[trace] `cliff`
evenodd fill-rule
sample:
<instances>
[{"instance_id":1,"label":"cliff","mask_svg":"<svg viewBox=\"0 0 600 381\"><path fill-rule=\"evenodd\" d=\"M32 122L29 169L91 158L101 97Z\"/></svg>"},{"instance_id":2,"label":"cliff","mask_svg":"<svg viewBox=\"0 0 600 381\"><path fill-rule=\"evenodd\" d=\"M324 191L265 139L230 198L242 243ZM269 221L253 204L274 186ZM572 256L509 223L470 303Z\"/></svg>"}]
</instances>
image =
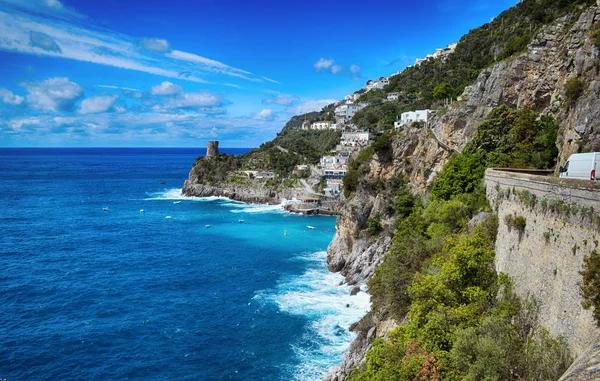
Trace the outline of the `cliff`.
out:
<instances>
[{"instance_id":1,"label":"cliff","mask_svg":"<svg viewBox=\"0 0 600 381\"><path fill-rule=\"evenodd\" d=\"M277 187L269 186L264 182L250 182L246 184L241 184L222 182L214 184L204 184L198 181L197 176L192 169L188 178L185 182L182 189L182 194L189 197L210 197L214 196L221 197L225 197L234 200L248 203L271 204L281 204L284 199L290 199L294 196L293 189L280 189Z\"/></svg>"},{"instance_id":2,"label":"cliff","mask_svg":"<svg viewBox=\"0 0 600 381\"><path fill-rule=\"evenodd\" d=\"M395 222L389 211L393 204L390 188L378 184L389 184L392 179L402 176L407 180L409 189L423 196L453 152L462 150L473 138L477 127L496 106L505 105L515 108L528 107L544 115L551 115L557 120L558 132L559 163L563 163L571 153L592 150L600 150L600 64L598 48L589 40L590 30L600 22L600 7L593 6L580 13L569 14L542 28L534 37L524 52L495 64L481 72L474 83L466 88L459 101L438 112L428 128L408 129L393 137L390 149L380 154L376 154L365 164L357 190L341 210L336 233L328 249L329 270L341 272L351 284L365 284L389 248ZM328 381L344 380L352 369L360 365L374 338L383 337L395 322L384 319L379 311L373 311L355 327L358 337L340 366L335 368L324 378ZM585 348L589 316L585 314L568 323L566 313L560 313L558 304L553 307L547 306L549 294L537 293L541 300L542 322L547 323L552 315L560 329L550 329L554 333L568 335L573 353L580 354ZM362 233L368 220L375 217L380 217L386 234L376 239ZM498 238L501 251L515 245L515 237L506 235L503 227ZM571 241L581 242L588 236L588 245L597 230L591 229L568 241L565 233L563 245L573 245ZM569 81L575 78L586 85L575 98L567 90ZM572 297L577 291L576 283L570 282L563 290L552 297ZM532 287L531 283L540 282L549 274L537 272L535 279L519 278L523 288ZM569 305L569 316L574 316L582 309L572 300ZM559 224L579 224L574 219ZM574 279L576 270L571 266L570 275ZM581 318L586 324L574 323ZM542 218L531 215L530 220ZM544 233L536 230L537 235Z\"/></svg>"}]
</instances>

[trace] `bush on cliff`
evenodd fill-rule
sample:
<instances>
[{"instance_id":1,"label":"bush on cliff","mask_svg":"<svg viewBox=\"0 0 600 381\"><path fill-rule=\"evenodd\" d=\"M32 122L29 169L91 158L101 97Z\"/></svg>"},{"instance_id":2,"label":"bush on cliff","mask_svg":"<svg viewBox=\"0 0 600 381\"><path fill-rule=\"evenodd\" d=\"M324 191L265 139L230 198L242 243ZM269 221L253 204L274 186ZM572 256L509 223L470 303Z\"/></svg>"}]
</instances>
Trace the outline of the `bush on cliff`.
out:
<instances>
[{"instance_id":1,"label":"bush on cliff","mask_svg":"<svg viewBox=\"0 0 600 381\"><path fill-rule=\"evenodd\" d=\"M583 299L583 307L587 309L593 308L593 315L596 321L596 325L600 327L600 254L597 250L593 250L590 255L584 258L584 265L583 269L580 273L582 276L582 280L580 286L580 292Z\"/></svg>"}]
</instances>

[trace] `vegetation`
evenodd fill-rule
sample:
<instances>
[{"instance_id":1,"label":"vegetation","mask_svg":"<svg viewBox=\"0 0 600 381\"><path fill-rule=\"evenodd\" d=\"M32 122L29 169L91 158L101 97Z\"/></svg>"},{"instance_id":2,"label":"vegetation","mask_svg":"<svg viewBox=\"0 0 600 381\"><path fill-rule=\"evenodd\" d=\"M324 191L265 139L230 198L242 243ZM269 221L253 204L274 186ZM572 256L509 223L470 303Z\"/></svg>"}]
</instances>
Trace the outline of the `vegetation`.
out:
<instances>
[{"instance_id":1,"label":"vegetation","mask_svg":"<svg viewBox=\"0 0 600 381\"><path fill-rule=\"evenodd\" d=\"M596 23L594 27L592 29L590 33L590 37L592 41L593 44L598 48L600 48L600 23Z\"/></svg>"},{"instance_id":2,"label":"vegetation","mask_svg":"<svg viewBox=\"0 0 600 381\"><path fill-rule=\"evenodd\" d=\"M594 249L592 253L584 258L584 268L580 273L582 276L582 281L580 285L580 289L581 295L584 300L583 303L583 307L587 309L593 308L593 315L596 321L596 325L600 327L600 253Z\"/></svg>"},{"instance_id":3,"label":"vegetation","mask_svg":"<svg viewBox=\"0 0 600 381\"><path fill-rule=\"evenodd\" d=\"M565 87L565 96L569 104L573 105L583 93L587 87L587 84L582 80L578 78L571 78L566 82Z\"/></svg>"},{"instance_id":4,"label":"vegetation","mask_svg":"<svg viewBox=\"0 0 600 381\"><path fill-rule=\"evenodd\" d=\"M530 109L514 110L504 105L493 110L478 127L474 140L467 145L461 154L454 155L445 166L432 185L428 204L410 194L402 180L397 181L394 209L398 221L391 247L369 283L373 311L401 322L407 318L407 323L394 330L386 340L376 339L363 367L354 370L350 377L352 381L391 380L537 380L558 379L571 362L565 340L551 338L547 332L534 326L533 313L535 306L516 297L506 276L496 273L494 267L494 247L498 224L497 218L491 214L483 223L468 230L468 223L477 212L490 210L482 183L485 169L490 166L535 166L539 168L553 167L556 154L556 125L552 119L542 118ZM503 223L523 234L527 223L524 217L511 214ZM522 192L517 195L527 206L537 201L529 192ZM377 151L371 146L365 157L370 157ZM383 137L378 149L385 150L385 141ZM355 167L359 172L363 162L357 161ZM600 295L600 280L595 291ZM600 259L596 267L600 275Z\"/></svg>"},{"instance_id":5,"label":"vegetation","mask_svg":"<svg viewBox=\"0 0 600 381\"><path fill-rule=\"evenodd\" d=\"M500 106L491 111L484 122L479 125L474 138L462 152L467 155L475 155L480 158L486 167L498 166L512 168L552 168L555 164L555 160L558 153L556 146L557 126L553 118L549 117L540 118L538 114L527 108L515 110L506 106Z\"/></svg>"}]
</instances>

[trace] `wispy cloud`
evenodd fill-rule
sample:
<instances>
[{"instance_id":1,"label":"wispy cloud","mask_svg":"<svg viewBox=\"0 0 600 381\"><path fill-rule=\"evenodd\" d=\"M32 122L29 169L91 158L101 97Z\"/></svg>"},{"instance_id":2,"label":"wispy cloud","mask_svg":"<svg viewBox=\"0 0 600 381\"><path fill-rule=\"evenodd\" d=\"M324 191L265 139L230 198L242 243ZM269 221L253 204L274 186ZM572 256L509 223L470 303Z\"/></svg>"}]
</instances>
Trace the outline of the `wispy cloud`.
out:
<instances>
[{"instance_id":1,"label":"wispy cloud","mask_svg":"<svg viewBox=\"0 0 600 381\"><path fill-rule=\"evenodd\" d=\"M163 39L155 38L143 38L137 41L138 46L142 49L153 52L164 53L171 51L170 44L167 40Z\"/></svg>"},{"instance_id":2,"label":"wispy cloud","mask_svg":"<svg viewBox=\"0 0 600 381\"><path fill-rule=\"evenodd\" d=\"M333 65L334 61L333 59L320 58L313 66L314 66L315 70L319 71L328 69L330 67Z\"/></svg>"},{"instance_id":3,"label":"wispy cloud","mask_svg":"<svg viewBox=\"0 0 600 381\"><path fill-rule=\"evenodd\" d=\"M13 94L12 92L6 89L2 88L0 88L0 98L1 96L3 102L7 104L14 105L19 105L23 103L24 99L24 97Z\"/></svg>"},{"instance_id":4,"label":"wispy cloud","mask_svg":"<svg viewBox=\"0 0 600 381\"><path fill-rule=\"evenodd\" d=\"M166 40L158 38L145 38L139 39L102 29L95 29L78 23L46 17L39 14L25 13L18 10L33 11L31 7L17 5L18 0L0 0L13 8L9 13L0 9L0 29L3 33L0 37L0 50L63 58L149 73L170 78L177 78L187 81L209 84L213 84L218 80L218 76L227 76L254 82L274 81L265 79L252 73L200 55L171 48L171 44ZM209 75L213 80L206 79Z\"/></svg>"},{"instance_id":5,"label":"wispy cloud","mask_svg":"<svg viewBox=\"0 0 600 381\"><path fill-rule=\"evenodd\" d=\"M39 14L49 15L53 17L66 18L72 18L81 19L85 17L74 9L66 6L60 0L0 0L0 5L2 4L9 5L15 8Z\"/></svg>"},{"instance_id":6,"label":"wispy cloud","mask_svg":"<svg viewBox=\"0 0 600 381\"><path fill-rule=\"evenodd\" d=\"M79 112L81 114L91 114L102 113L108 111L112 107L116 100L117 100L118 96L114 95L115 96L97 96L85 99L81 102Z\"/></svg>"},{"instance_id":7,"label":"wispy cloud","mask_svg":"<svg viewBox=\"0 0 600 381\"><path fill-rule=\"evenodd\" d=\"M299 101L299 97L295 96L296 95L277 94L272 97L262 100L263 104L276 104L286 106L288 106L295 102Z\"/></svg>"},{"instance_id":8,"label":"wispy cloud","mask_svg":"<svg viewBox=\"0 0 600 381\"><path fill-rule=\"evenodd\" d=\"M269 82L277 84L281 84L282 83L278 81L267 77L262 76L261 78Z\"/></svg>"},{"instance_id":9,"label":"wispy cloud","mask_svg":"<svg viewBox=\"0 0 600 381\"><path fill-rule=\"evenodd\" d=\"M30 45L51 52L55 52L60 53L62 52L60 48L56 42L49 36L44 33L34 31L30 31Z\"/></svg>"},{"instance_id":10,"label":"wispy cloud","mask_svg":"<svg viewBox=\"0 0 600 381\"><path fill-rule=\"evenodd\" d=\"M343 69L343 66L339 65L333 65L330 69L331 73L335 75L341 73Z\"/></svg>"},{"instance_id":11,"label":"wispy cloud","mask_svg":"<svg viewBox=\"0 0 600 381\"><path fill-rule=\"evenodd\" d=\"M320 111L326 106L333 103L337 102L337 100L331 99L323 99L319 100L311 100L303 102L296 106L286 109L286 111L292 114L297 115L307 113L314 111Z\"/></svg>"},{"instance_id":12,"label":"wispy cloud","mask_svg":"<svg viewBox=\"0 0 600 381\"><path fill-rule=\"evenodd\" d=\"M263 109L255 115L255 119L271 120L275 117L275 113L274 112L272 109Z\"/></svg>"},{"instance_id":13,"label":"wispy cloud","mask_svg":"<svg viewBox=\"0 0 600 381\"><path fill-rule=\"evenodd\" d=\"M96 86L102 88L115 89L127 91L141 92L141 90L133 88L125 87L110 85L98 85Z\"/></svg>"}]
</instances>

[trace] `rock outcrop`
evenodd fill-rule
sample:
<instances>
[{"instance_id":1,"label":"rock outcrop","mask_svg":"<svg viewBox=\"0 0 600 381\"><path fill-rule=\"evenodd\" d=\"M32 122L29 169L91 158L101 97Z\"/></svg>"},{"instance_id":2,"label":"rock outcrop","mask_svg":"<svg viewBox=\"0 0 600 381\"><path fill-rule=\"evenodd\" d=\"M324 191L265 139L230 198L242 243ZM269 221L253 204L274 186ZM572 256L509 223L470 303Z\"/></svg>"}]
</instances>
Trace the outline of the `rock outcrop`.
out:
<instances>
[{"instance_id":1,"label":"rock outcrop","mask_svg":"<svg viewBox=\"0 0 600 381\"><path fill-rule=\"evenodd\" d=\"M559 380L560 381L595 381L600 380L600 343L597 343L584 352L569 368Z\"/></svg>"},{"instance_id":2,"label":"rock outcrop","mask_svg":"<svg viewBox=\"0 0 600 381\"><path fill-rule=\"evenodd\" d=\"M225 197L234 200L248 203L271 204L280 204L286 199L290 199L294 196L292 189L281 190L266 186L260 182L253 185L243 185L222 183L215 185L202 184L198 182L192 171L188 180L185 181L182 191L182 194L189 197Z\"/></svg>"}]
</instances>

